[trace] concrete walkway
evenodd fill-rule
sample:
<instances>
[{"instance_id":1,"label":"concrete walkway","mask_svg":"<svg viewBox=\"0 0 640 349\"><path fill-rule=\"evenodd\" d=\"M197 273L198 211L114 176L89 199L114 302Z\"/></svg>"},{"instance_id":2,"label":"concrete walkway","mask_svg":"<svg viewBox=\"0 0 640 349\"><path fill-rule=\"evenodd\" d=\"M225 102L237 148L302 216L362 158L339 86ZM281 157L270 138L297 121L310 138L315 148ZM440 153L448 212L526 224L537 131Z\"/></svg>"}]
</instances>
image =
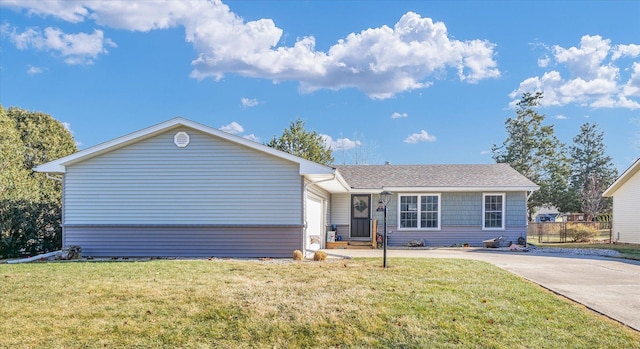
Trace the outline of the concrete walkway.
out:
<instances>
[{"instance_id":1,"label":"concrete walkway","mask_svg":"<svg viewBox=\"0 0 640 349\"><path fill-rule=\"evenodd\" d=\"M595 256L580 256L556 253L541 253L511 252L480 248L438 248L434 249L410 250L387 250L387 264L393 266L393 258L399 257L420 258L454 258L486 261L522 277L617 321L640 332L640 261L633 261ZM328 253L356 257L373 257L382 259L383 254L382 250L364 250L348 249L346 250L324 250Z\"/></svg>"}]
</instances>

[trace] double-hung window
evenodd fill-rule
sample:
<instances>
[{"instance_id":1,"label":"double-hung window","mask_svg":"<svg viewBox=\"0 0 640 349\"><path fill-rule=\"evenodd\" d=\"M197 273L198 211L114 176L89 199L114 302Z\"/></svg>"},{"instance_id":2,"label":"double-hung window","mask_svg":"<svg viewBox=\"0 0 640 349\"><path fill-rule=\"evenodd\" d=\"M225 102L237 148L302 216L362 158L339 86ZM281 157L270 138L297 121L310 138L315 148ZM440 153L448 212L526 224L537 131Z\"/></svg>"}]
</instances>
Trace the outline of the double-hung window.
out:
<instances>
[{"instance_id":1,"label":"double-hung window","mask_svg":"<svg viewBox=\"0 0 640 349\"><path fill-rule=\"evenodd\" d=\"M399 229L413 229L436 230L440 229L440 194L399 194Z\"/></svg>"},{"instance_id":2,"label":"double-hung window","mask_svg":"<svg viewBox=\"0 0 640 349\"><path fill-rule=\"evenodd\" d=\"M505 230L505 194L501 193L485 193L483 196L483 229L488 230Z\"/></svg>"}]
</instances>

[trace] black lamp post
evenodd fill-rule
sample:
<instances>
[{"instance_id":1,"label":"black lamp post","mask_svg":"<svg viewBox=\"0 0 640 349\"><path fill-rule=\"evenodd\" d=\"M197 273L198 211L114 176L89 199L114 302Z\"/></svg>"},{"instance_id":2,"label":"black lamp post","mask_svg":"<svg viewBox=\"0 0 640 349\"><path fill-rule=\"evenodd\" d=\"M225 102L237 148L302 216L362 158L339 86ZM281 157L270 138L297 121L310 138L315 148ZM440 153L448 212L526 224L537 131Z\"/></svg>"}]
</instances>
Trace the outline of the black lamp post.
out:
<instances>
[{"instance_id":1,"label":"black lamp post","mask_svg":"<svg viewBox=\"0 0 640 349\"><path fill-rule=\"evenodd\" d=\"M384 227L383 248L383 268L387 268L387 206L391 199L392 194L388 191L384 191L379 194L380 195L379 204L383 204L384 218Z\"/></svg>"}]
</instances>

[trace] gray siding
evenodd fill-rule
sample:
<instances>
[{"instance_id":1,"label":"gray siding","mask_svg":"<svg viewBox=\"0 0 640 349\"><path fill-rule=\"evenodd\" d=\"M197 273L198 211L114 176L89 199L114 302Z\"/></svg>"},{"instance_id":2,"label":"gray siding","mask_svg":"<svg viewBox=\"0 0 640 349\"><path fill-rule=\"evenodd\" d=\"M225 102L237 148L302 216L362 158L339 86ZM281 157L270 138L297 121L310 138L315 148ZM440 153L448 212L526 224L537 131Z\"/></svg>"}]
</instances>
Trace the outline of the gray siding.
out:
<instances>
[{"instance_id":1,"label":"gray siding","mask_svg":"<svg viewBox=\"0 0 640 349\"><path fill-rule=\"evenodd\" d=\"M65 226L65 233L64 246L81 245L83 256L102 257L261 257L291 257L293 250L302 248L302 226L197 226L193 225L183 226L168 225L152 226L128 226L124 225L102 226L85 225L87 226Z\"/></svg>"},{"instance_id":2,"label":"gray siding","mask_svg":"<svg viewBox=\"0 0 640 349\"><path fill-rule=\"evenodd\" d=\"M469 193L459 192L441 193L442 209L442 227L455 226L482 226L483 192L473 192ZM505 223L506 227L526 225L527 218L526 203L526 192L506 192L505 201L506 199Z\"/></svg>"},{"instance_id":3,"label":"gray siding","mask_svg":"<svg viewBox=\"0 0 640 349\"><path fill-rule=\"evenodd\" d=\"M513 241L515 244L520 236L526 237L526 226L518 227L509 227L503 231L484 231L478 226L470 226L444 227L439 231L398 231L395 226L389 226L390 233L388 242L390 246L401 246L406 244L410 241L424 239L426 246L450 246L456 244L461 244L468 243L472 246L483 246L482 241L494 238L503 235L506 237L506 241Z\"/></svg>"},{"instance_id":4,"label":"gray siding","mask_svg":"<svg viewBox=\"0 0 640 349\"><path fill-rule=\"evenodd\" d=\"M64 224L202 224L225 225L233 224L260 225L302 225L302 181L297 164L199 132L189 128L181 127L68 167L65 177L64 196ZM173 137L177 131L187 131L191 137L190 144L185 148L175 147Z\"/></svg>"},{"instance_id":5,"label":"gray siding","mask_svg":"<svg viewBox=\"0 0 640 349\"><path fill-rule=\"evenodd\" d=\"M329 220L330 224L343 225L350 225L350 203L351 193L341 193L339 194L331 194L331 216Z\"/></svg>"},{"instance_id":6,"label":"gray siding","mask_svg":"<svg viewBox=\"0 0 640 349\"><path fill-rule=\"evenodd\" d=\"M482 241L503 235L507 237L507 241L517 242L520 236L526 236L527 217L526 212L526 192L506 192L505 230L482 230L482 203L483 192L442 192L441 197L441 230L397 230L397 195L394 195L388 207L388 218L389 246L401 246L412 240L418 240L423 239L428 246L447 246L468 243L474 246L482 246ZM373 218L378 220L380 231L382 231L383 215L375 212Z\"/></svg>"},{"instance_id":7,"label":"gray siding","mask_svg":"<svg viewBox=\"0 0 640 349\"><path fill-rule=\"evenodd\" d=\"M507 192L506 195L507 206L506 207L506 224L507 228L515 227L518 228L524 226L526 230L528 220L527 217L527 196L526 192Z\"/></svg>"}]
</instances>

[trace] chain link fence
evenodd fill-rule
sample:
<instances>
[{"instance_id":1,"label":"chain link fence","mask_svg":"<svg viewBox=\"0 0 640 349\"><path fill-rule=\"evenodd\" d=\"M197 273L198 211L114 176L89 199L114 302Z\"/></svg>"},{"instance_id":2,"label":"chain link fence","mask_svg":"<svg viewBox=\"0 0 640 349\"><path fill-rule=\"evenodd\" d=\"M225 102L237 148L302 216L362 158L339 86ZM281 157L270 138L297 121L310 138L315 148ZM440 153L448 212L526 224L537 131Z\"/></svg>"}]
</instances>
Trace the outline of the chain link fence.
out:
<instances>
[{"instance_id":1,"label":"chain link fence","mask_svg":"<svg viewBox=\"0 0 640 349\"><path fill-rule=\"evenodd\" d=\"M528 242L550 243L584 242L585 239L594 242L599 242L610 243L612 236L612 222L598 222L575 221L573 222L530 222L527 229ZM588 232L587 237L583 234L578 233L584 231Z\"/></svg>"}]
</instances>

